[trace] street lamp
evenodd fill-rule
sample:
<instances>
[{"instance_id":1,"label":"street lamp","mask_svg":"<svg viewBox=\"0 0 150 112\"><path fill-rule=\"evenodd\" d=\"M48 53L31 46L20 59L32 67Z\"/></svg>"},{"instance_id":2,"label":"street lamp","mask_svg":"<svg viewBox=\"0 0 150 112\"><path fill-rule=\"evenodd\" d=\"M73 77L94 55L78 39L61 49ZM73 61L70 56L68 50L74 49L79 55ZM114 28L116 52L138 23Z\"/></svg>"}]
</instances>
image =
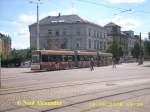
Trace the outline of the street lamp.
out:
<instances>
[{"instance_id":1,"label":"street lamp","mask_svg":"<svg viewBox=\"0 0 150 112\"><path fill-rule=\"evenodd\" d=\"M36 4L37 6L37 50L41 49L40 48L39 39L39 4L41 4L40 0L35 1L37 2L31 1L29 2L32 4Z\"/></svg>"}]
</instances>

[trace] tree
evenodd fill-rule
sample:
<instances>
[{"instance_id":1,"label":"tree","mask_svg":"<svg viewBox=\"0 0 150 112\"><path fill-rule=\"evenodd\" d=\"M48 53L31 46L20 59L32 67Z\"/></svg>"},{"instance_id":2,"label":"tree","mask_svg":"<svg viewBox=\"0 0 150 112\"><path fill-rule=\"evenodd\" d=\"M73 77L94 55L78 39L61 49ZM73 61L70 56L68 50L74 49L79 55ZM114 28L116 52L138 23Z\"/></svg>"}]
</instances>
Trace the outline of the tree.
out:
<instances>
[{"instance_id":1,"label":"tree","mask_svg":"<svg viewBox=\"0 0 150 112\"><path fill-rule=\"evenodd\" d=\"M24 60L24 56L22 55L18 52L16 51L18 50L13 49L9 55L8 54L7 58L2 58L2 66L7 67L11 66L12 67L16 66L17 67L21 65L21 62L25 61Z\"/></svg>"},{"instance_id":2,"label":"tree","mask_svg":"<svg viewBox=\"0 0 150 112\"><path fill-rule=\"evenodd\" d=\"M148 38L150 41L150 31L148 34Z\"/></svg>"},{"instance_id":3,"label":"tree","mask_svg":"<svg viewBox=\"0 0 150 112\"><path fill-rule=\"evenodd\" d=\"M26 60L31 60L32 53L32 49L28 48L27 51L26 56Z\"/></svg>"},{"instance_id":4,"label":"tree","mask_svg":"<svg viewBox=\"0 0 150 112\"><path fill-rule=\"evenodd\" d=\"M144 52L142 45L140 49L140 47L139 43L135 43L133 48L131 52L133 57L137 59L138 60L140 56L141 55L143 58ZM141 53L142 54L140 54L140 53Z\"/></svg>"},{"instance_id":5,"label":"tree","mask_svg":"<svg viewBox=\"0 0 150 112\"><path fill-rule=\"evenodd\" d=\"M119 57L122 57L123 55L123 50L121 46L119 48Z\"/></svg>"},{"instance_id":6,"label":"tree","mask_svg":"<svg viewBox=\"0 0 150 112\"><path fill-rule=\"evenodd\" d=\"M11 53L12 58L12 62L14 65L15 66L20 66L22 62L26 61L25 60L25 56L23 54L22 55L20 51L19 53L19 51L14 49Z\"/></svg>"},{"instance_id":7,"label":"tree","mask_svg":"<svg viewBox=\"0 0 150 112\"><path fill-rule=\"evenodd\" d=\"M110 45L107 51L113 54L113 59L114 57L117 63L123 55L123 51L121 46L116 38L114 37L111 43L110 44Z\"/></svg>"},{"instance_id":8,"label":"tree","mask_svg":"<svg viewBox=\"0 0 150 112\"><path fill-rule=\"evenodd\" d=\"M145 54L146 56L150 56L150 40L145 40L144 43L144 49L145 47L144 51L145 49Z\"/></svg>"}]
</instances>

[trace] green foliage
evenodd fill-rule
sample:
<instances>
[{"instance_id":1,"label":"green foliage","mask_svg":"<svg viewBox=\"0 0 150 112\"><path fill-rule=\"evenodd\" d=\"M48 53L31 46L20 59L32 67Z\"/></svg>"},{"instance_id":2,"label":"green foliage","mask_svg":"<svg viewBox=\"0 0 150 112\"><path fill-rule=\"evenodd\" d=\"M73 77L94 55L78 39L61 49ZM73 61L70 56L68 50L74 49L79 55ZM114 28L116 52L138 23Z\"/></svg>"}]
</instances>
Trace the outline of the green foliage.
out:
<instances>
[{"instance_id":1,"label":"green foliage","mask_svg":"<svg viewBox=\"0 0 150 112\"><path fill-rule=\"evenodd\" d=\"M141 45L141 49L139 43L135 43L131 53L132 53L132 55L134 58L139 59L140 55L142 56L143 58L144 54L144 49ZM141 53L142 54L140 54L140 53Z\"/></svg>"},{"instance_id":2,"label":"green foliage","mask_svg":"<svg viewBox=\"0 0 150 112\"><path fill-rule=\"evenodd\" d=\"M144 43L145 50L145 54L146 56L150 56L150 40L145 40Z\"/></svg>"},{"instance_id":3,"label":"green foliage","mask_svg":"<svg viewBox=\"0 0 150 112\"><path fill-rule=\"evenodd\" d=\"M12 66L10 67L15 66L20 66L22 61L23 61L23 56L16 51L18 50L13 49L9 55L7 56L4 57L6 58L2 58L2 66L7 67Z\"/></svg>"},{"instance_id":4,"label":"green foliage","mask_svg":"<svg viewBox=\"0 0 150 112\"><path fill-rule=\"evenodd\" d=\"M12 67L16 66L16 67L20 66L22 62L26 61L31 60L31 54L32 50L30 49L20 50L16 50L14 48L8 56L3 56L2 54L1 58L2 56L2 66L7 67Z\"/></svg>"},{"instance_id":5,"label":"green foliage","mask_svg":"<svg viewBox=\"0 0 150 112\"><path fill-rule=\"evenodd\" d=\"M32 49L28 48L27 51L26 56L26 60L31 60L32 53Z\"/></svg>"},{"instance_id":6,"label":"green foliage","mask_svg":"<svg viewBox=\"0 0 150 112\"><path fill-rule=\"evenodd\" d=\"M133 48L131 52L132 56L137 59L139 58L140 52L140 45L137 43L135 43Z\"/></svg>"},{"instance_id":7,"label":"green foliage","mask_svg":"<svg viewBox=\"0 0 150 112\"><path fill-rule=\"evenodd\" d=\"M148 34L148 38L150 41L150 31Z\"/></svg>"},{"instance_id":8,"label":"green foliage","mask_svg":"<svg viewBox=\"0 0 150 112\"><path fill-rule=\"evenodd\" d=\"M111 42L109 47L107 51L113 54L113 59L114 57L117 63L123 55L123 51L121 46L116 38L114 37L112 42Z\"/></svg>"},{"instance_id":9,"label":"green foliage","mask_svg":"<svg viewBox=\"0 0 150 112\"><path fill-rule=\"evenodd\" d=\"M122 57L123 55L123 51L121 46L119 46L119 57Z\"/></svg>"}]
</instances>

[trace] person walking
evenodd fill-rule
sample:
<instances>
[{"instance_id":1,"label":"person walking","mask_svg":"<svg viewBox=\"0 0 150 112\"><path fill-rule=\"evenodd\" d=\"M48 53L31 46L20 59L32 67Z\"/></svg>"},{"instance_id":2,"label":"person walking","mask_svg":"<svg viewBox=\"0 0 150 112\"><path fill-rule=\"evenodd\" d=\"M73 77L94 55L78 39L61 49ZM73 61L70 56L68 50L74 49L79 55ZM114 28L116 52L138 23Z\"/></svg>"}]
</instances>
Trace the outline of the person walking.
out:
<instances>
[{"instance_id":1,"label":"person walking","mask_svg":"<svg viewBox=\"0 0 150 112\"><path fill-rule=\"evenodd\" d=\"M113 68L116 68L116 60L113 56L112 61Z\"/></svg>"},{"instance_id":2,"label":"person walking","mask_svg":"<svg viewBox=\"0 0 150 112\"><path fill-rule=\"evenodd\" d=\"M60 70L60 67L59 62L56 62L55 65L55 70Z\"/></svg>"},{"instance_id":3,"label":"person walking","mask_svg":"<svg viewBox=\"0 0 150 112\"><path fill-rule=\"evenodd\" d=\"M94 69L94 59L92 57L90 60L90 70L93 71Z\"/></svg>"}]
</instances>

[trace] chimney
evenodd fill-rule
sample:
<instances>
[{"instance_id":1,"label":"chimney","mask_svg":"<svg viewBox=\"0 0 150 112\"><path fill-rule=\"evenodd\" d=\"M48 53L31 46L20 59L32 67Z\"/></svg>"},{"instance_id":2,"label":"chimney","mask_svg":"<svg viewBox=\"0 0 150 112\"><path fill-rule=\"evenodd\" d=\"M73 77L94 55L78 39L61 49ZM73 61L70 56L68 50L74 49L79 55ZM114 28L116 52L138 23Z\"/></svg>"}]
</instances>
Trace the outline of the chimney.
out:
<instances>
[{"instance_id":1,"label":"chimney","mask_svg":"<svg viewBox=\"0 0 150 112\"><path fill-rule=\"evenodd\" d=\"M62 16L61 15L61 13L58 13L58 17Z\"/></svg>"}]
</instances>

